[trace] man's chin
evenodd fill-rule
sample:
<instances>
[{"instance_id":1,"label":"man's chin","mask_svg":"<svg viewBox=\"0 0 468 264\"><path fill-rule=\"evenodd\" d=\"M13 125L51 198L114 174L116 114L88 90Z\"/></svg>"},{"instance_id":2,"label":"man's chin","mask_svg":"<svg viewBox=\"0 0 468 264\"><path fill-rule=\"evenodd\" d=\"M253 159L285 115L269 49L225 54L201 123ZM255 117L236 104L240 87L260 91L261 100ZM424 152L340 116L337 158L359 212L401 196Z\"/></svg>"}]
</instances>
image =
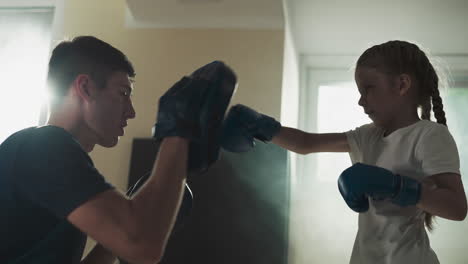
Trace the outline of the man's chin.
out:
<instances>
[{"instance_id":1,"label":"man's chin","mask_svg":"<svg viewBox=\"0 0 468 264\"><path fill-rule=\"evenodd\" d=\"M99 142L98 141L98 146L99 145L106 148L111 148L117 145L119 139L120 138L116 136L116 137L111 138L103 140Z\"/></svg>"}]
</instances>

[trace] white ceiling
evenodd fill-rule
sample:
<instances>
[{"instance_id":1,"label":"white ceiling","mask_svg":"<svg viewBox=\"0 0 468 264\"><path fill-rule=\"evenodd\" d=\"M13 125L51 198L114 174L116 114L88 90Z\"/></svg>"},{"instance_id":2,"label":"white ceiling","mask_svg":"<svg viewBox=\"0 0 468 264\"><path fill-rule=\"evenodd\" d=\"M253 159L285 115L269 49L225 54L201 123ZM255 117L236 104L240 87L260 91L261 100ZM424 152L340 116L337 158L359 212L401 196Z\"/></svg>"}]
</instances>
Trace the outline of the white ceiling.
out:
<instances>
[{"instance_id":1,"label":"white ceiling","mask_svg":"<svg viewBox=\"0 0 468 264\"><path fill-rule=\"evenodd\" d=\"M415 42L433 54L450 55L468 54L468 1L464 0L356 0L349 1L343 0L334 1L318 0L287 0L291 21L292 31L295 38L298 51L303 54L340 54L349 55L360 54L363 50L371 45L393 39L402 39Z\"/></svg>"},{"instance_id":2,"label":"white ceiling","mask_svg":"<svg viewBox=\"0 0 468 264\"><path fill-rule=\"evenodd\" d=\"M392 39L403 39L416 42L432 53L445 55L468 54L468 0L333 0L285 0L293 37L299 53L309 55L354 55L359 54L370 45ZM241 28L284 28L283 0L128 0L127 24L131 27L136 27Z\"/></svg>"},{"instance_id":3,"label":"white ceiling","mask_svg":"<svg viewBox=\"0 0 468 264\"><path fill-rule=\"evenodd\" d=\"M10 7L51 7L55 5L55 3L61 0L0 0L0 8L5 7L9 8Z\"/></svg>"},{"instance_id":4,"label":"white ceiling","mask_svg":"<svg viewBox=\"0 0 468 264\"><path fill-rule=\"evenodd\" d=\"M204 28L282 29L285 24L285 17L289 18L292 33L298 53L308 55L357 55L370 45L393 39L403 39L416 42L432 54L468 57L468 0L126 0L127 6L126 22L129 27ZM58 2L71 0L0 0L0 7L25 6L52 6Z\"/></svg>"},{"instance_id":5,"label":"white ceiling","mask_svg":"<svg viewBox=\"0 0 468 264\"><path fill-rule=\"evenodd\" d=\"M128 11L127 12L127 25L131 27L155 27L178 28L236 28L269 29L279 29L284 27L284 21L282 0L127 0Z\"/></svg>"}]
</instances>

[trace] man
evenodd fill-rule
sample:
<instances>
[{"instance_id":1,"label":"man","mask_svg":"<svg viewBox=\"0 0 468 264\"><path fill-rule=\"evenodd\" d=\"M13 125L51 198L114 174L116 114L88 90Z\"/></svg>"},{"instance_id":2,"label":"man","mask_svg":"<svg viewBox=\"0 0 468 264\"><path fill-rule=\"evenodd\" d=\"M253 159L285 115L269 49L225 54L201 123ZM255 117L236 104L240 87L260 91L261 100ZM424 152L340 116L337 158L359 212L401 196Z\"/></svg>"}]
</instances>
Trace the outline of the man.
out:
<instances>
[{"instance_id":1,"label":"man","mask_svg":"<svg viewBox=\"0 0 468 264\"><path fill-rule=\"evenodd\" d=\"M189 171L200 168L200 164L188 165L192 154L208 145L215 145L214 151L219 151L218 141L206 138L207 133L219 135L222 119L232 94L236 81L234 73L221 62L214 62L200 69L189 77L185 77L166 92L160 100L154 137L162 141L151 175L146 182L131 199L120 193L98 172L88 154L96 144L106 147L114 147L122 135L129 119L136 118L131 98L132 82L135 72L132 65L124 54L110 45L94 37L83 36L59 44L53 51L49 64L48 80L54 97L51 103L50 117L46 126L29 128L16 132L0 145L0 209L3 213L0 222L0 263L80 263L87 235L99 243L81 263L113 263L117 256L131 263L157 263L163 255L166 244L174 224L184 191L185 181ZM216 112L215 117L203 118L203 112ZM205 169L214 161L201 161ZM219 153L210 153L211 158Z\"/></svg>"}]
</instances>

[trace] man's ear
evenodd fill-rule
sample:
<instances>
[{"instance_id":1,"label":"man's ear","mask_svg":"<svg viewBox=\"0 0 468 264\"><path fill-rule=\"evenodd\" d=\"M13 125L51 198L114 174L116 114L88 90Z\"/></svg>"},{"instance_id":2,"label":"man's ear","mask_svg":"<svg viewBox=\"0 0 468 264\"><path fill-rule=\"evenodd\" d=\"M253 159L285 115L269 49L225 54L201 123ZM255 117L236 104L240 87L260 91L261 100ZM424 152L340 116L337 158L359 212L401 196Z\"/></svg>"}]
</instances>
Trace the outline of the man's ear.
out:
<instances>
[{"instance_id":1,"label":"man's ear","mask_svg":"<svg viewBox=\"0 0 468 264\"><path fill-rule=\"evenodd\" d=\"M72 84L72 88L75 94L83 100L87 101L90 99L92 86L92 81L89 75L85 74L79 74L75 79Z\"/></svg>"},{"instance_id":2,"label":"man's ear","mask_svg":"<svg viewBox=\"0 0 468 264\"><path fill-rule=\"evenodd\" d=\"M397 81L398 83L398 91L399 95L404 95L408 93L410 89L412 84L412 80L410 75L406 74L400 74Z\"/></svg>"}]
</instances>

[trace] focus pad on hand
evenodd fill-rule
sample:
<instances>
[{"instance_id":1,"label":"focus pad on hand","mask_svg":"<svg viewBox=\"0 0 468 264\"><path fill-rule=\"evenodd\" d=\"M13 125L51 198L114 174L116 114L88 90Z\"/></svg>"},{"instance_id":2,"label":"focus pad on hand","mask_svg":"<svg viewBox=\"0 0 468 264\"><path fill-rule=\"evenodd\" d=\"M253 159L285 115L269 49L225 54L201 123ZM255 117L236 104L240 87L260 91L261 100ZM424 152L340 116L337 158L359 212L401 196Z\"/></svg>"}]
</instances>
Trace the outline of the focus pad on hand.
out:
<instances>
[{"instance_id":1,"label":"focus pad on hand","mask_svg":"<svg viewBox=\"0 0 468 264\"><path fill-rule=\"evenodd\" d=\"M209 89L210 83L205 80L195 80L188 77L184 77L172 86L159 100L159 106L156 123L154 127L154 132L153 137L159 140L165 137L176 136L187 138L193 140L198 140L201 135L200 121L199 118L201 109L205 103L206 99L206 95Z\"/></svg>"},{"instance_id":2,"label":"focus pad on hand","mask_svg":"<svg viewBox=\"0 0 468 264\"><path fill-rule=\"evenodd\" d=\"M204 172L215 162L219 159L222 125L225 114L237 84L237 78L235 73L227 66L223 62L215 61L195 70L189 77L195 80L204 80L208 82L209 86L204 96L206 97L200 111L200 136L199 140L194 140L190 143L188 164L189 170L189 176L197 175Z\"/></svg>"}]
</instances>

